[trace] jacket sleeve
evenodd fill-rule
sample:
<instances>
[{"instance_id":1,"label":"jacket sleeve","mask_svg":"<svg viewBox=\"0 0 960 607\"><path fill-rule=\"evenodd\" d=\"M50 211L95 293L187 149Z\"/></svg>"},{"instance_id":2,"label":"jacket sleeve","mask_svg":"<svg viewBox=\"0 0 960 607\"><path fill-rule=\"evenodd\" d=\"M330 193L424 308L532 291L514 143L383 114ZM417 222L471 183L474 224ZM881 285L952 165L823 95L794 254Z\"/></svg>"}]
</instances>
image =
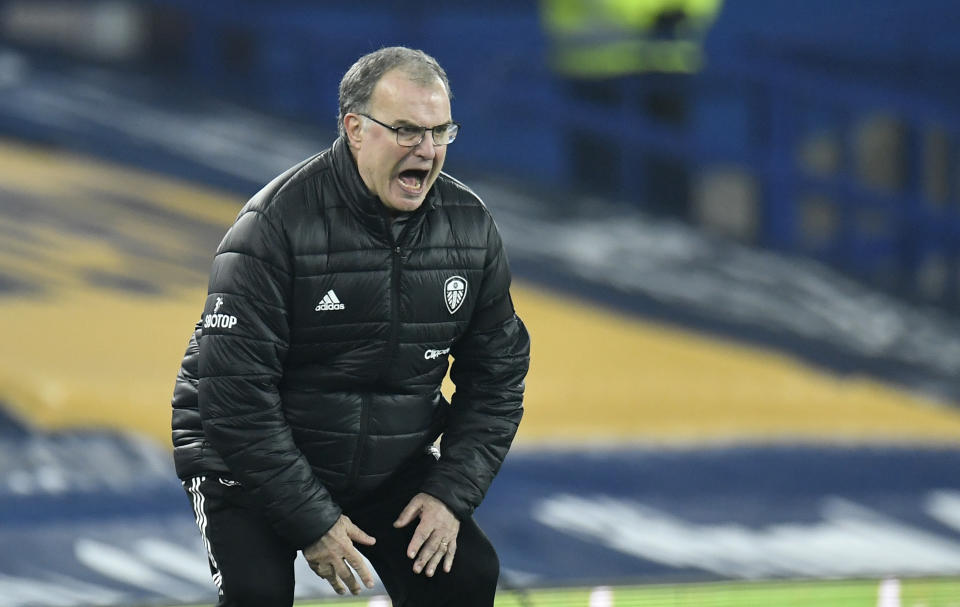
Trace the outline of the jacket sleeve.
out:
<instances>
[{"instance_id":1,"label":"jacket sleeve","mask_svg":"<svg viewBox=\"0 0 960 607\"><path fill-rule=\"evenodd\" d=\"M441 500L460 518L469 517L482 500L506 456L517 430L523 411L524 379L529 366L530 340L525 326L515 313L509 291L510 277L508 262L495 226L491 220L483 279L470 327L451 349L454 360L450 373L455 389L441 444L441 457L422 487L423 491Z\"/></svg>"},{"instance_id":2,"label":"jacket sleeve","mask_svg":"<svg viewBox=\"0 0 960 607\"><path fill-rule=\"evenodd\" d=\"M253 495L278 533L300 549L324 535L341 513L294 442L289 425L285 420L278 386L289 345L288 304L292 288L292 268L288 245L281 229L259 210L243 211L222 241L213 262L203 320L203 330L199 352L199 409L205 435L237 480Z\"/></svg>"}]
</instances>

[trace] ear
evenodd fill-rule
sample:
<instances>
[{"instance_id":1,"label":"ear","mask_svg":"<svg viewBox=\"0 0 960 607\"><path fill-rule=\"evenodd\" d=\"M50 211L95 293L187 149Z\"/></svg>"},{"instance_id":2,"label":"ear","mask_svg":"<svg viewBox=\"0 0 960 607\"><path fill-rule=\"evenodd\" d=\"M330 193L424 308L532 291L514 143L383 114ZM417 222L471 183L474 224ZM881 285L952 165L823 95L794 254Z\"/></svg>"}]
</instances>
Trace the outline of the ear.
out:
<instances>
[{"instance_id":1,"label":"ear","mask_svg":"<svg viewBox=\"0 0 960 607\"><path fill-rule=\"evenodd\" d=\"M362 142L362 136L363 122L358 114L349 113L344 116L344 128L349 144L353 147L358 147Z\"/></svg>"}]
</instances>

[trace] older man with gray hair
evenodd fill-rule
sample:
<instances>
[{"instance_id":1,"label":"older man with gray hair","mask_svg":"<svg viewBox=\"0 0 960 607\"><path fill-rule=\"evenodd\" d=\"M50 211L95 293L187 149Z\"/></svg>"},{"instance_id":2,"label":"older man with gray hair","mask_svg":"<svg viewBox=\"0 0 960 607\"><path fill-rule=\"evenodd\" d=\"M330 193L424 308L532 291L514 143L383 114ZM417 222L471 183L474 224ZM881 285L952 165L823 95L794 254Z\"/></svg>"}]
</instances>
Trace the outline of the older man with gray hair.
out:
<instances>
[{"instance_id":1,"label":"older man with gray hair","mask_svg":"<svg viewBox=\"0 0 960 607\"><path fill-rule=\"evenodd\" d=\"M173 436L176 468L195 510L221 605L291 606L294 598L293 562L298 552L340 594L374 584L361 553L373 564L395 606L492 606L499 574L498 555L472 517L507 454L521 418L525 375L529 364L529 338L510 297L510 271L497 228L487 208L467 186L440 171L461 126L452 119L450 84L438 62L421 51L392 46L363 56L347 71L340 85L339 137L330 148L280 174L244 206L214 257L203 316L195 328L177 378L173 402ZM449 403L440 390L450 359L455 392Z\"/></svg>"}]
</instances>

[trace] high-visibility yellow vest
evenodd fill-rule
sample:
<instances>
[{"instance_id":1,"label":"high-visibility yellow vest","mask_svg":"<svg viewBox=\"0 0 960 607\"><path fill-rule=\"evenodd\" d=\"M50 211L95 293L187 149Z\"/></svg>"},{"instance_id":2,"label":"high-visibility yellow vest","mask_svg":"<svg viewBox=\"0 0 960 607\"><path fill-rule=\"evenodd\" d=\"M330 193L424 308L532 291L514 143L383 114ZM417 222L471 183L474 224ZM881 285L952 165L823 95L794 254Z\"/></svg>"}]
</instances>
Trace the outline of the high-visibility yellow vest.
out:
<instances>
[{"instance_id":1,"label":"high-visibility yellow vest","mask_svg":"<svg viewBox=\"0 0 960 607\"><path fill-rule=\"evenodd\" d=\"M541 16L545 30L551 40L551 65L557 72L571 77L600 78L647 72L693 73L699 70L702 64L702 39L719 12L723 0L540 0ZM657 37L655 29L663 18L677 18L676 25L669 37Z\"/></svg>"}]
</instances>

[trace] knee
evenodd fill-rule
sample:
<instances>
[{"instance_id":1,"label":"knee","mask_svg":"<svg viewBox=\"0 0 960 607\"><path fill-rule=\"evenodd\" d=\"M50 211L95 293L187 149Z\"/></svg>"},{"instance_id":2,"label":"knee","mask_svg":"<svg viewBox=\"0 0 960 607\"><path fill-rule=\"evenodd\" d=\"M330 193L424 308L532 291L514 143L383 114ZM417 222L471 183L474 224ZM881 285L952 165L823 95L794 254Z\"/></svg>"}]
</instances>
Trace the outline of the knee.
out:
<instances>
[{"instance_id":1,"label":"knee","mask_svg":"<svg viewBox=\"0 0 960 607\"><path fill-rule=\"evenodd\" d=\"M492 545L487 544L484 550L479 550L471 556L468 569L469 573L463 581L464 586L482 594L495 591L500 575L500 563L498 555Z\"/></svg>"}]
</instances>

